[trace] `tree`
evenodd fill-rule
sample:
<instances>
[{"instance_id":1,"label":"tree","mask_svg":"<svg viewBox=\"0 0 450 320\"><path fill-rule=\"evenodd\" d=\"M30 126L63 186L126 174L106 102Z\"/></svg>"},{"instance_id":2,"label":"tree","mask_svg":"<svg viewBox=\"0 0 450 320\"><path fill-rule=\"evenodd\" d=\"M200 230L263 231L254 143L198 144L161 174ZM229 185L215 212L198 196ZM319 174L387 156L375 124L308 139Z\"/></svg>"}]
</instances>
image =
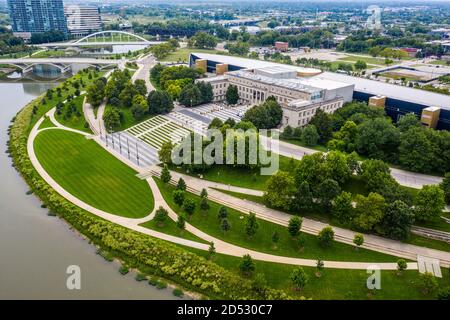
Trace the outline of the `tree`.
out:
<instances>
[{"instance_id":1,"label":"tree","mask_svg":"<svg viewBox=\"0 0 450 320\"><path fill-rule=\"evenodd\" d=\"M138 92L136 89L134 84L130 81L129 80L119 95L119 99L121 100L122 107L123 106L128 108L132 106L132 101L134 96L138 94Z\"/></svg>"},{"instance_id":2,"label":"tree","mask_svg":"<svg viewBox=\"0 0 450 320\"><path fill-rule=\"evenodd\" d=\"M170 182L171 178L171 175L169 170L166 164L164 164L164 166L161 172L161 176L160 177L163 182L166 183Z\"/></svg>"},{"instance_id":3,"label":"tree","mask_svg":"<svg viewBox=\"0 0 450 320\"><path fill-rule=\"evenodd\" d=\"M437 295L437 299L440 300L450 300L450 286L447 286L447 287L440 289Z\"/></svg>"},{"instance_id":4,"label":"tree","mask_svg":"<svg viewBox=\"0 0 450 320\"><path fill-rule=\"evenodd\" d=\"M226 92L226 100L228 104L232 105L236 104L239 100L239 98L238 87L234 85L229 85Z\"/></svg>"},{"instance_id":5,"label":"tree","mask_svg":"<svg viewBox=\"0 0 450 320\"><path fill-rule=\"evenodd\" d=\"M275 230L272 234L272 240L273 246L276 250L277 245L279 241L279 233Z\"/></svg>"},{"instance_id":6,"label":"tree","mask_svg":"<svg viewBox=\"0 0 450 320\"><path fill-rule=\"evenodd\" d=\"M149 113L154 115L157 114L161 114L170 112L173 108L173 102L168 92L161 90L154 90L149 93L147 100L149 108Z\"/></svg>"},{"instance_id":7,"label":"tree","mask_svg":"<svg viewBox=\"0 0 450 320\"><path fill-rule=\"evenodd\" d=\"M433 168L434 156L436 153L435 146L428 137L427 132L429 129L421 127L413 127L402 133L400 139L400 144L398 148L400 164L412 171L421 172L431 172Z\"/></svg>"},{"instance_id":8,"label":"tree","mask_svg":"<svg viewBox=\"0 0 450 320\"><path fill-rule=\"evenodd\" d=\"M339 222L345 224L351 221L353 217L354 210L352 202L352 194L344 191L335 198L332 207L332 215L337 218Z\"/></svg>"},{"instance_id":9,"label":"tree","mask_svg":"<svg viewBox=\"0 0 450 320\"><path fill-rule=\"evenodd\" d=\"M186 189L186 184L183 178L180 177L177 183L177 190L180 190L185 191Z\"/></svg>"},{"instance_id":10,"label":"tree","mask_svg":"<svg viewBox=\"0 0 450 320\"><path fill-rule=\"evenodd\" d=\"M228 212L226 207L222 206L219 210L218 214L218 218L219 220L226 219L228 216Z\"/></svg>"},{"instance_id":11,"label":"tree","mask_svg":"<svg viewBox=\"0 0 450 320\"><path fill-rule=\"evenodd\" d=\"M220 229L225 233L230 230L231 227L229 223L227 218L225 218L221 220Z\"/></svg>"},{"instance_id":12,"label":"tree","mask_svg":"<svg viewBox=\"0 0 450 320\"><path fill-rule=\"evenodd\" d=\"M355 211L355 216L353 220L355 227L363 231L371 231L376 225L382 221L384 214L386 205L385 200L382 196L376 193L371 193L366 197L362 195L358 194L355 199L356 204Z\"/></svg>"},{"instance_id":13,"label":"tree","mask_svg":"<svg viewBox=\"0 0 450 320\"><path fill-rule=\"evenodd\" d=\"M188 214L189 217L191 217L195 210L196 206L195 201L189 198L185 198L183 203L183 207L184 211Z\"/></svg>"},{"instance_id":14,"label":"tree","mask_svg":"<svg viewBox=\"0 0 450 320\"><path fill-rule=\"evenodd\" d=\"M221 119L220 119L216 117L215 118L214 117L208 127L208 129L220 129L224 124Z\"/></svg>"},{"instance_id":15,"label":"tree","mask_svg":"<svg viewBox=\"0 0 450 320\"><path fill-rule=\"evenodd\" d=\"M204 188L202 188L200 195L201 198L206 198L204 199L208 198L208 193L206 189Z\"/></svg>"},{"instance_id":16,"label":"tree","mask_svg":"<svg viewBox=\"0 0 450 320\"><path fill-rule=\"evenodd\" d=\"M174 146L173 143L169 140L162 143L161 148L158 152L158 157L161 162L165 164L170 164L172 161L172 151Z\"/></svg>"},{"instance_id":17,"label":"tree","mask_svg":"<svg viewBox=\"0 0 450 320\"><path fill-rule=\"evenodd\" d=\"M213 94L213 90L211 84L208 82L200 81L195 84L198 88L200 90L201 96L201 102L199 103L208 103L212 101L214 96Z\"/></svg>"},{"instance_id":18,"label":"tree","mask_svg":"<svg viewBox=\"0 0 450 320\"><path fill-rule=\"evenodd\" d=\"M445 175L443 180L440 185L441 188L444 192L444 196L447 203L450 204L450 172L447 172Z\"/></svg>"},{"instance_id":19,"label":"tree","mask_svg":"<svg viewBox=\"0 0 450 320\"><path fill-rule=\"evenodd\" d=\"M405 132L409 130L410 128L417 127L421 126L420 122L416 115L413 113L408 113L399 119L397 123L397 126L401 132Z\"/></svg>"},{"instance_id":20,"label":"tree","mask_svg":"<svg viewBox=\"0 0 450 320\"><path fill-rule=\"evenodd\" d=\"M403 271L407 269L407 263L404 259L400 259L398 260L397 261L397 266L398 274L399 274Z\"/></svg>"},{"instance_id":21,"label":"tree","mask_svg":"<svg viewBox=\"0 0 450 320\"><path fill-rule=\"evenodd\" d=\"M332 130L330 116L321 109L317 109L316 113L315 114L311 119L309 123L310 125L314 125L316 128L317 132L319 135L319 140L321 143L325 143L331 138L332 134Z\"/></svg>"},{"instance_id":22,"label":"tree","mask_svg":"<svg viewBox=\"0 0 450 320\"><path fill-rule=\"evenodd\" d=\"M230 42L226 44L225 48L228 49L228 50L230 54L235 55L245 56L249 53L250 45L246 42L242 41L238 41L235 43L230 43Z\"/></svg>"},{"instance_id":23,"label":"tree","mask_svg":"<svg viewBox=\"0 0 450 320\"><path fill-rule=\"evenodd\" d=\"M209 247L208 250L208 251L210 258L215 255L216 251L214 244L214 242L211 242Z\"/></svg>"},{"instance_id":24,"label":"tree","mask_svg":"<svg viewBox=\"0 0 450 320\"><path fill-rule=\"evenodd\" d=\"M138 79L134 81L134 87L138 94L143 95L141 96L146 96L148 92L147 91L147 87L145 82L146 81L142 79Z\"/></svg>"},{"instance_id":25,"label":"tree","mask_svg":"<svg viewBox=\"0 0 450 320\"><path fill-rule=\"evenodd\" d=\"M120 128L121 124L121 116L119 110L118 110L114 108L109 108L104 112L103 117L104 122L105 126L109 132L118 130Z\"/></svg>"},{"instance_id":26,"label":"tree","mask_svg":"<svg viewBox=\"0 0 450 320\"><path fill-rule=\"evenodd\" d=\"M130 110L134 118L134 119L139 120L143 119L144 117L148 112L148 105L147 101L144 96L138 94L133 97L132 104L132 106Z\"/></svg>"},{"instance_id":27,"label":"tree","mask_svg":"<svg viewBox=\"0 0 450 320\"><path fill-rule=\"evenodd\" d=\"M317 272L316 271L316 276L319 277L321 276L321 272L324 268L324 264L323 260L319 260L321 259L317 260L316 264L316 268Z\"/></svg>"},{"instance_id":28,"label":"tree","mask_svg":"<svg viewBox=\"0 0 450 320\"><path fill-rule=\"evenodd\" d=\"M255 234L256 232L259 227L259 224L257 220L256 215L252 212L250 212L246 219L245 228L246 233L251 239Z\"/></svg>"},{"instance_id":29,"label":"tree","mask_svg":"<svg viewBox=\"0 0 450 320\"><path fill-rule=\"evenodd\" d=\"M185 199L185 194L183 190L174 190L172 194L173 199L174 203L178 205L180 208L183 204Z\"/></svg>"},{"instance_id":30,"label":"tree","mask_svg":"<svg viewBox=\"0 0 450 320\"><path fill-rule=\"evenodd\" d=\"M202 94L200 90L197 85L193 84L188 84L190 85L187 85L181 90L179 100L180 104L181 104L187 107L192 107L201 104L203 100L202 99Z\"/></svg>"},{"instance_id":31,"label":"tree","mask_svg":"<svg viewBox=\"0 0 450 320\"><path fill-rule=\"evenodd\" d=\"M317 191L317 196L322 206L327 209L330 209L332 204L332 200L339 195L341 191L339 185L335 180L329 179L325 179L324 181L319 184Z\"/></svg>"},{"instance_id":32,"label":"tree","mask_svg":"<svg viewBox=\"0 0 450 320\"><path fill-rule=\"evenodd\" d=\"M200 209L201 209L203 213L205 213L209 210L210 206L207 200L207 198L203 197L202 197L200 201Z\"/></svg>"},{"instance_id":33,"label":"tree","mask_svg":"<svg viewBox=\"0 0 450 320\"><path fill-rule=\"evenodd\" d=\"M429 221L435 218L440 216L445 206L445 201L444 192L439 186L435 185L425 185L417 194L415 200L415 216L417 220L422 221Z\"/></svg>"},{"instance_id":34,"label":"tree","mask_svg":"<svg viewBox=\"0 0 450 320\"><path fill-rule=\"evenodd\" d=\"M279 208L288 210L291 206L293 197L295 193L295 183L293 178L289 173L280 170L270 177L267 183L267 190L264 194L263 198L264 202L270 206L275 208Z\"/></svg>"},{"instance_id":35,"label":"tree","mask_svg":"<svg viewBox=\"0 0 450 320\"><path fill-rule=\"evenodd\" d=\"M305 287L308 282L309 278L305 271L300 267L296 267L292 272L290 276L290 278L294 286L297 290L301 290Z\"/></svg>"},{"instance_id":36,"label":"tree","mask_svg":"<svg viewBox=\"0 0 450 320\"><path fill-rule=\"evenodd\" d=\"M257 129L268 129L273 128L279 125L282 119L283 112L281 107L275 99L269 96L265 102L259 105L253 107L247 110L242 120L244 121L248 121L254 124Z\"/></svg>"},{"instance_id":37,"label":"tree","mask_svg":"<svg viewBox=\"0 0 450 320\"><path fill-rule=\"evenodd\" d=\"M358 247L355 248L359 248L364 242L364 236L362 234L358 233L354 235L353 243Z\"/></svg>"},{"instance_id":38,"label":"tree","mask_svg":"<svg viewBox=\"0 0 450 320\"><path fill-rule=\"evenodd\" d=\"M319 244L321 245L321 246L326 248L331 246L334 240L334 232L332 228L333 227L325 227L319 232L318 237Z\"/></svg>"},{"instance_id":39,"label":"tree","mask_svg":"<svg viewBox=\"0 0 450 320\"><path fill-rule=\"evenodd\" d=\"M319 134L317 131L316 126L312 124L308 124L302 131L302 136L301 138L304 143L308 146L316 146L320 138Z\"/></svg>"},{"instance_id":40,"label":"tree","mask_svg":"<svg viewBox=\"0 0 450 320\"><path fill-rule=\"evenodd\" d=\"M367 64L366 62L361 60L357 60L355 64L354 65L355 69L358 70L362 70L367 69Z\"/></svg>"},{"instance_id":41,"label":"tree","mask_svg":"<svg viewBox=\"0 0 450 320\"><path fill-rule=\"evenodd\" d=\"M245 254L247 255L244 255L239 266L240 271L245 275L248 276L252 275L251 274L255 269L255 265L253 261L253 260L249 254Z\"/></svg>"},{"instance_id":42,"label":"tree","mask_svg":"<svg viewBox=\"0 0 450 320\"><path fill-rule=\"evenodd\" d=\"M303 251L306 243L306 238L304 234L300 234L297 238L297 243L299 247L300 251Z\"/></svg>"},{"instance_id":43,"label":"tree","mask_svg":"<svg viewBox=\"0 0 450 320\"><path fill-rule=\"evenodd\" d=\"M294 237L298 236L300 234L300 230L302 225L302 218L297 216L294 216L289 220L288 225L288 231L291 236Z\"/></svg>"},{"instance_id":44,"label":"tree","mask_svg":"<svg viewBox=\"0 0 450 320\"><path fill-rule=\"evenodd\" d=\"M157 210L155 214L154 219L157 223L159 227L163 227L165 223L166 219L167 221L168 214L167 210L160 206L158 210Z\"/></svg>"},{"instance_id":45,"label":"tree","mask_svg":"<svg viewBox=\"0 0 450 320\"><path fill-rule=\"evenodd\" d=\"M87 101L95 108L97 108L102 102L105 96L105 82L100 79L96 79L87 89L87 94L86 92Z\"/></svg>"},{"instance_id":46,"label":"tree","mask_svg":"<svg viewBox=\"0 0 450 320\"><path fill-rule=\"evenodd\" d=\"M436 279L433 274L429 272L424 272L426 273L421 273L419 276L419 286L424 294L426 295L430 295L434 293L437 289L438 287L438 283Z\"/></svg>"},{"instance_id":47,"label":"tree","mask_svg":"<svg viewBox=\"0 0 450 320\"><path fill-rule=\"evenodd\" d=\"M294 205L295 209L300 210L304 210L306 211L312 208L313 202L313 195L310 189L309 184L305 181L303 181L298 188L295 196Z\"/></svg>"},{"instance_id":48,"label":"tree","mask_svg":"<svg viewBox=\"0 0 450 320\"><path fill-rule=\"evenodd\" d=\"M263 273L257 273L253 278L252 285L251 283L252 290L253 290L259 293L263 293L265 289L267 286L267 282Z\"/></svg>"},{"instance_id":49,"label":"tree","mask_svg":"<svg viewBox=\"0 0 450 320\"><path fill-rule=\"evenodd\" d=\"M176 224L179 229L184 230L185 228L185 220L183 216L182 215L178 215L177 221Z\"/></svg>"},{"instance_id":50,"label":"tree","mask_svg":"<svg viewBox=\"0 0 450 320\"><path fill-rule=\"evenodd\" d=\"M193 36L189 39L188 43L188 47L191 47L201 49L214 49L218 43L218 39L212 35L202 31L199 31Z\"/></svg>"},{"instance_id":51,"label":"tree","mask_svg":"<svg viewBox=\"0 0 450 320\"><path fill-rule=\"evenodd\" d=\"M402 201L400 200L395 201L395 202L388 204L386 209L385 214L382 220L381 228L380 232L386 235L390 238L398 240L406 240L409 236L411 228L414 222L414 214L411 208Z\"/></svg>"}]
</instances>

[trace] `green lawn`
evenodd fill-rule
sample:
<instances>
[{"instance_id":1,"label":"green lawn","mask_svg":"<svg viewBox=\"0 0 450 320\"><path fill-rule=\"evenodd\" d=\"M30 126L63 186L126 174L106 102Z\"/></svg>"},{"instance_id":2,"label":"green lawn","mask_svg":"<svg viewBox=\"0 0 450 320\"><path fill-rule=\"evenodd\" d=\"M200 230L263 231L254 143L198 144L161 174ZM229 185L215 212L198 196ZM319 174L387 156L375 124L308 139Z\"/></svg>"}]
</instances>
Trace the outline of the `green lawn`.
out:
<instances>
[{"instance_id":1,"label":"green lawn","mask_svg":"<svg viewBox=\"0 0 450 320\"><path fill-rule=\"evenodd\" d=\"M93 133L92 132L89 127L90 126L86 126L87 123L84 117L83 111L83 107L84 95L80 95L82 96L77 97L72 100L75 106L77 111L76 113L72 113L71 117L67 118L65 116L64 111L60 114L55 113L55 117L57 121L67 127L82 131L89 133ZM66 108L68 104L66 101L65 108Z\"/></svg>"},{"instance_id":2,"label":"green lawn","mask_svg":"<svg viewBox=\"0 0 450 320\"><path fill-rule=\"evenodd\" d=\"M120 107L119 110L121 112L122 116L122 120L121 125L118 131L122 131L127 129L137 124L150 118L151 116L152 115L147 115L142 119L138 121L136 120L131 112L131 108ZM105 110L105 111L114 107L108 104L107 103Z\"/></svg>"},{"instance_id":3,"label":"green lawn","mask_svg":"<svg viewBox=\"0 0 450 320\"><path fill-rule=\"evenodd\" d=\"M158 60L161 61L172 61L176 62L181 61L188 62L189 58L189 55L193 52L219 54L224 52L222 51L213 50L205 49L185 48L181 48L176 51L171 53L165 57L161 59Z\"/></svg>"},{"instance_id":4,"label":"green lawn","mask_svg":"<svg viewBox=\"0 0 450 320\"><path fill-rule=\"evenodd\" d=\"M67 55L65 50L57 50L51 49L39 52L38 52L30 57L33 58L47 58L56 57L60 57L69 56Z\"/></svg>"},{"instance_id":5,"label":"green lawn","mask_svg":"<svg viewBox=\"0 0 450 320\"><path fill-rule=\"evenodd\" d=\"M430 64L437 65L441 65L446 66L450 64L447 61L443 60L435 60L431 62L428 63Z\"/></svg>"},{"instance_id":6,"label":"green lawn","mask_svg":"<svg viewBox=\"0 0 450 320\"><path fill-rule=\"evenodd\" d=\"M340 58L339 61L353 62L354 63L358 61L363 61L367 63L367 64L380 65L385 65L385 60L380 58L376 58L369 56L346 56L348 57Z\"/></svg>"},{"instance_id":7,"label":"green lawn","mask_svg":"<svg viewBox=\"0 0 450 320\"><path fill-rule=\"evenodd\" d=\"M309 281L305 287L301 292L293 290L289 277L291 273L296 266L259 261L255 261L255 270L254 274L263 273L268 285L274 288L283 290L292 296L298 298L302 296L316 300L338 299L343 300L354 299L361 300L374 299L372 300L395 299L417 300L420 299L433 299L435 295L424 295L419 286L419 273L416 271L406 271L399 275L394 271L381 271L381 289L371 293L366 287L366 283L368 276L366 270L324 269L321 273L321 278L315 276L316 269L311 267L302 267L307 273L309 277ZM237 274L240 274L238 267L241 261L240 258L220 254L216 254L213 258L213 262ZM442 268L443 278L437 278L440 288L450 285L450 274L448 269ZM192 248L184 247L182 248L208 258L208 252Z\"/></svg>"},{"instance_id":8,"label":"green lawn","mask_svg":"<svg viewBox=\"0 0 450 320\"><path fill-rule=\"evenodd\" d=\"M170 235L202 243L206 243L208 242L204 240L185 230L181 230L181 229L177 227L176 222L171 219L170 220L169 216L163 226L158 225L155 220L151 220L146 222L140 225L146 228L150 229Z\"/></svg>"},{"instance_id":9,"label":"green lawn","mask_svg":"<svg viewBox=\"0 0 450 320\"><path fill-rule=\"evenodd\" d=\"M69 192L81 200L97 208L116 215L134 218L144 217L152 211L154 204L153 196L146 181L135 177L136 172L106 151L94 141L90 140L79 134L58 129L41 132L37 137L34 144L37 157L44 168L56 182Z\"/></svg>"},{"instance_id":10,"label":"green lawn","mask_svg":"<svg viewBox=\"0 0 450 320\"><path fill-rule=\"evenodd\" d=\"M50 118L46 117L45 118L44 120L41 124L38 129L42 129L50 127L55 127L55 125L51 122Z\"/></svg>"},{"instance_id":11,"label":"green lawn","mask_svg":"<svg viewBox=\"0 0 450 320\"><path fill-rule=\"evenodd\" d=\"M327 152L328 150L328 148L327 147L323 145L309 146L304 143L300 140L296 139L289 139L281 138L280 136L280 141L283 141L292 144L304 147L310 149L312 149L323 152Z\"/></svg>"},{"instance_id":12,"label":"green lawn","mask_svg":"<svg viewBox=\"0 0 450 320\"><path fill-rule=\"evenodd\" d=\"M316 259L344 261L396 262L397 258L373 251L362 249L357 250L352 246L335 242L331 248L322 248L319 244L316 236L304 234L306 241L304 250L300 250L296 239L294 239L289 235L286 227L260 219L258 219L259 224L259 228L256 234L250 239L245 232L245 218L247 215L228 207L228 218L231 228L227 233L223 233L220 229L217 215L221 205L209 200L210 210L206 213L202 213L199 207L200 197L190 193L186 193L186 197L195 201L196 205L196 209L191 218L187 221L194 226L210 235L227 242L240 246L262 252L283 256L299 257L310 259ZM183 211L173 202L172 193L175 188L171 185L162 183L159 179L155 179L165 200L174 211L179 213ZM272 238L273 231L278 231L280 238L276 248L273 247Z\"/></svg>"}]
</instances>

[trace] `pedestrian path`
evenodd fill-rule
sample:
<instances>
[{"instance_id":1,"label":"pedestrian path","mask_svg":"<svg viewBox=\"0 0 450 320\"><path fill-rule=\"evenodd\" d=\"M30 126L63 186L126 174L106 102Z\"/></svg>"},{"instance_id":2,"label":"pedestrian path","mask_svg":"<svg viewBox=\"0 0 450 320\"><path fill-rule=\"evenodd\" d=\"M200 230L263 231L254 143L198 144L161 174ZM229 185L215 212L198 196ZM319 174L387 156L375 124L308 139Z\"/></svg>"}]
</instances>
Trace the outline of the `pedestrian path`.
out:
<instances>
[{"instance_id":1,"label":"pedestrian path","mask_svg":"<svg viewBox=\"0 0 450 320\"><path fill-rule=\"evenodd\" d=\"M211 104L205 104L200 106L189 108L189 111L196 113L211 120L215 118L219 118L220 120L225 121L231 118L237 122L241 120L245 112L251 107L246 105L244 106L230 106L223 104L209 103Z\"/></svg>"}]
</instances>

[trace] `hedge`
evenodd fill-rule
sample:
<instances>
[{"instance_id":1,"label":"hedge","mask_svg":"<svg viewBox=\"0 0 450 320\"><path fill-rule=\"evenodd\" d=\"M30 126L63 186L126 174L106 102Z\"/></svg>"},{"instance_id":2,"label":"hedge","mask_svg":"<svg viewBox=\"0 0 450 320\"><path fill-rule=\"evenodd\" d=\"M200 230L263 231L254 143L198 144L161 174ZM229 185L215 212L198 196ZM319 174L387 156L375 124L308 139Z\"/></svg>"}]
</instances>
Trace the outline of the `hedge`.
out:
<instances>
[{"instance_id":1,"label":"hedge","mask_svg":"<svg viewBox=\"0 0 450 320\"><path fill-rule=\"evenodd\" d=\"M237 275L195 254L174 245L120 226L95 216L71 203L62 197L45 182L34 168L28 156L27 149L27 140L32 122L32 110L35 102L31 102L20 111L13 120L14 122L10 129L9 150L12 156L14 165L26 181L32 190L50 210L67 221L71 225L103 250L107 250L125 262L128 266L137 268L142 271L166 278L211 298L218 299L291 299L285 292L267 287L262 290L253 289L252 282ZM34 100L39 103L41 98Z\"/></svg>"}]
</instances>

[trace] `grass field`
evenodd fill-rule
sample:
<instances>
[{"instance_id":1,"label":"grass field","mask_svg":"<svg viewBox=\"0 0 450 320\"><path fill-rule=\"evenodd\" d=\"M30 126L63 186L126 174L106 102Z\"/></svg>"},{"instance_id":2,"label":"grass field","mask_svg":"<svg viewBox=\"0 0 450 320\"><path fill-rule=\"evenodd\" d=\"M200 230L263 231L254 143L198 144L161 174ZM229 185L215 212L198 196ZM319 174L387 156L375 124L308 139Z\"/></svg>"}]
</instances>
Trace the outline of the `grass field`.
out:
<instances>
[{"instance_id":1,"label":"grass field","mask_svg":"<svg viewBox=\"0 0 450 320\"><path fill-rule=\"evenodd\" d=\"M339 61L353 62L354 63L358 61L363 61L367 63L367 64L380 65L382 66L385 65L385 60L381 58L376 58L368 56L346 56L348 57L340 58Z\"/></svg>"},{"instance_id":2,"label":"grass field","mask_svg":"<svg viewBox=\"0 0 450 320\"><path fill-rule=\"evenodd\" d=\"M42 51L36 53L31 56L31 58L45 58L58 57L62 57L66 56L66 51L64 50L59 50L52 49L48 50Z\"/></svg>"},{"instance_id":3,"label":"grass field","mask_svg":"<svg viewBox=\"0 0 450 320\"><path fill-rule=\"evenodd\" d=\"M302 267L308 274L309 280L305 287L302 291L294 291L289 277L295 266L261 261L255 261L255 269L254 275L260 273L264 275L268 285L274 288L283 290L292 296L298 298L301 296L315 300L320 300L337 299L341 300L354 299L358 300L407 299L419 300L420 299L434 299L435 295L426 295L422 293L419 283L419 273L416 271L406 271L397 276L397 271L381 271L381 290L368 291L366 284L368 276L366 270L324 269L321 273L321 277L315 277L316 269L311 267ZM241 258L217 254L213 258L213 262L237 274L240 274L239 269ZM437 278L440 289L450 285L450 274L449 269L442 268L443 278ZM183 248L206 258L208 257L208 252L192 248L183 247Z\"/></svg>"},{"instance_id":4,"label":"grass field","mask_svg":"<svg viewBox=\"0 0 450 320\"><path fill-rule=\"evenodd\" d=\"M143 226L143 227L174 236L202 243L207 243L206 241L185 230L181 230L181 229L177 227L176 222L171 219L168 216L163 226L158 225L154 220L150 220L140 225Z\"/></svg>"},{"instance_id":5,"label":"grass field","mask_svg":"<svg viewBox=\"0 0 450 320\"><path fill-rule=\"evenodd\" d=\"M55 127L55 125L51 122L50 118L46 117L45 117L44 121L41 124L38 129L42 129L51 127Z\"/></svg>"},{"instance_id":6,"label":"grass field","mask_svg":"<svg viewBox=\"0 0 450 320\"><path fill-rule=\"evenodd\" d=\"M441 65L446 66L450 64L447 61L443 60L435 60L431 62L428 63L435 65Z\"/></svg>"},{"instance_id":7,"label":"grass field","mask_svg":"<svg viewBox=\"0 0 450 320\"><path fill-rule=\"evenodd\" d=\"M362 249L356 250L354 246L344 244L335 242L331 248L323 248L319 244L316 236L305 234L306 243L303 251L298 245L298 241L289 235L286 227L278 225L258 218L259 227L256 234L250 239L245 232L245 219L246 215L238 211L228 208L228 220L232 228L225 233L220 230L218 217L217 216L221 205L209 200L210 210L206 213L202 213L199 207L200 197L190 193L186 193L186 197L195 201L196 205L195 213L186 221L206 233L217 238L230 243L250 249L277 255L315 259L345 261L395 262L398 258L373 251ZM179 213L183 211L173 202L172 193L175 188L171 185L162 183L159 179L155 179L166 201L174 211ZM276 230L279 235L279 241L275 249L272 240L272 235Z\"/></svg>"},{"instance_id":8,"label":"grass field","mask_svg":"<svg viewBox=\"0 0 450 320\"><path fill-rule=\"evenodd\" d=\"M189 57L190 53L194 52L205 53L218 54L223 53L223 52L215 50L199 49L191 48L181 48L174 52L169 54L164 58L158 60L161 61L167 61L165 62L172 61L177 62L179 61L188 62Z\"/></svg>"},{"instance_id":9,"label":"grass field","mask_svg":"<svg viewBox=\"0 0 450 320\"><path fill-rule=\"evenodd\" d=\"M153 196L146 181L139 179L135 176L136 172L110 154L96 143L76 133L56 129L42 132L37 136L34 144L36 155L44 168L56 182L69 192L81 200L97 208L116 215L134 218L144 217L152 211L154 204Z\"/></svg>"},{"instance_id":10,"label":"grass field","mask_svg":"<svg viewBox=\"0 0 450 320\"><path fill-rule=\"evenodd\" d=\"M89 127L90 126L85 127L86 121L83 114L83 107L84 95L80 95L82 96L77 97L72 100L76 108L77 113L72 113L71 117L65 119L64 112L60 114L55 113L55 117L57 121L65 126L82 131L89 133L93 133L92 132ZM67 107L68 103L66 101L65 108ZM77 112L79 115L78 117Z\"/></svg>"}]
</instances>

